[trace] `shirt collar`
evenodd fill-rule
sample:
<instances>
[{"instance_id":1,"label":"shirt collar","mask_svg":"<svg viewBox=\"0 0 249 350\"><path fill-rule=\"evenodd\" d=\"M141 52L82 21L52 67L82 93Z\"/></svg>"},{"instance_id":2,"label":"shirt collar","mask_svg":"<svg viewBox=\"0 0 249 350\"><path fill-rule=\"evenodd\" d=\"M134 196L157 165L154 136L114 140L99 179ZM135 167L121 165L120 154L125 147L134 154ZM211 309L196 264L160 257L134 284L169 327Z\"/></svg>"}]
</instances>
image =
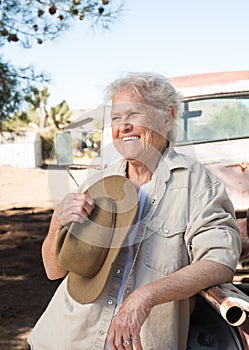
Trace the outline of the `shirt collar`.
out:
<instances>
[{"instance_id":1,"label":"shirt collar","mask_svg":"<svg viewBox=\"0 0 249 350\"><path fill-rule=\"evenodd\" d=\"M173 145L169 143L169 145L165 150L162 155L160 159L157 167L154 172L153 176L160 177L162 181L166 182L170 176L170 172L176 169L182 168L188 170L186 169L190 169L194 160L188 157L183 154L180 154L176 152ZM124 176L126 175L127 161L122 158L116 161L107 168L106 171L108 174L112 173L118 174Z\"/></svg>"},{"instance_id":2,"label":"shirt collar","mask_svg":"<svg viewBox=\"0 0 249 350\"><path fill-rule=\"evenodd\" d=\"M162 155L157 167L153 175L154 176L158 176L162 179L161 180L166 182L169 178L170 176L170 172L174 170L174 169L178 169L182 168L188 170L186 169L190 169L192 161L189 160L191 159L182 154L177 153L174 148L175 147L171 144L170 143L168 147L167 147Z\"/></svg>"}]
</instances>

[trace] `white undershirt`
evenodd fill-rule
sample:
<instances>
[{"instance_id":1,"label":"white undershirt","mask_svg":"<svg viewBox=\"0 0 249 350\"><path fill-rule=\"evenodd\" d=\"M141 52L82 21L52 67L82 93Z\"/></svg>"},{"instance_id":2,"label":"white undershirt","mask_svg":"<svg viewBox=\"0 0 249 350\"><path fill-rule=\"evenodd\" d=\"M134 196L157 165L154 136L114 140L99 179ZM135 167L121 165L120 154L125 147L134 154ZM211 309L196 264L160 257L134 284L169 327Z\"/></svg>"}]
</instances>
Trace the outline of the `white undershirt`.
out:
<instances>
[{"instance_id":1,"label":"white undershirt","mask_svg":"<svg viewBox=\"0 0 249 350\"><path fill-rule=\"evenodd\" d=\"M115 310L115 314L116 314L120 306L123 293L125 286L127 282L130 271L132 266L134 255L134 253L133 246L140 220L141 219L145 203L146 203L148 193L151 181L149 181L149 182L141 186L138 193L138 211L136 216L135 221L129 233L128 240L129 249L128 252L126 259L126 263L125 265L123 274L120 288L117 299L117 304ZM110 345L106 343L105 348L105 350L110 350L109 346Z\"/></svg>"}]
</instances>

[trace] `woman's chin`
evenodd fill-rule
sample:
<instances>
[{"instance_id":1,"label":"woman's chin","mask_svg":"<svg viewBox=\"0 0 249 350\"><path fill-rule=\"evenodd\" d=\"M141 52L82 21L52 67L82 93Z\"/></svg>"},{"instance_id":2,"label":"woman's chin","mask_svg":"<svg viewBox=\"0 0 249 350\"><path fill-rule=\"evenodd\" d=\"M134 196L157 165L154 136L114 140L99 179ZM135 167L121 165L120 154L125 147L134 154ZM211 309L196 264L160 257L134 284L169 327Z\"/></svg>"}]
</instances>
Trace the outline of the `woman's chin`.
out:
<instances>
[{"instance_id":1,"label":"woman's chin","mask_svg":"<svg viewBox=\"0 0 249 350\"><path fill-rule=\"evenodd\" d=\"M143 162L144 158L144 152L122 152L121 154L127 161L132 162L136 162L136 161L140 163Z\"/></svg>"},{"instance_id":2,"label":"woman's chin","mask_svg":"<svg viewBox=\"0 0 249 350\"><path fill-rule=\"evenodd\" d=\"M139 153L137 147L131 147L123 145L122 147L116 147L117 151L126 159L135 159L140 156L141 150Z\"/></svg>"},{"instance_id":3,"label":"woman's chin","mask_svg":"<svg viewBox=\"0 0 249 350\"><path fill-rule=\"evenodd\" d=\"M128 161L138 161L140 162L147 158L147 150L144 146L144 144L143 143L141 148L141 143L142 142L131 145L127 144L123 144L120 148L120 145L116 145L116 149L122 156L124 158Z\"/></svg>"}]
</instances>

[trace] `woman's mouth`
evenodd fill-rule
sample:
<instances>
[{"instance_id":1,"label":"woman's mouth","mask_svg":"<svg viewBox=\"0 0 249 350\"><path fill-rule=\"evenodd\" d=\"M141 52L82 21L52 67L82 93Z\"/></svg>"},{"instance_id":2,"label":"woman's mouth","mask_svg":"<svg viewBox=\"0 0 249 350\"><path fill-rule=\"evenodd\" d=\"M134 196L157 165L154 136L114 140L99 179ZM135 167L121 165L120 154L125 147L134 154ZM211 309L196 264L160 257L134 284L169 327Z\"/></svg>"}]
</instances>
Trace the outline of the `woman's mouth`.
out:
<instances>
[{"instance_id":1,"label":"woman's mouth","mask_svg":"<svg viewBox=\"0 0 249 350\"><path fill-rule=\"evenodd\" d=\"M134 141L139 139L139 136L127 136L120 139L120 140L124 142L130 141Z\"/></svg>"}]
</instances>

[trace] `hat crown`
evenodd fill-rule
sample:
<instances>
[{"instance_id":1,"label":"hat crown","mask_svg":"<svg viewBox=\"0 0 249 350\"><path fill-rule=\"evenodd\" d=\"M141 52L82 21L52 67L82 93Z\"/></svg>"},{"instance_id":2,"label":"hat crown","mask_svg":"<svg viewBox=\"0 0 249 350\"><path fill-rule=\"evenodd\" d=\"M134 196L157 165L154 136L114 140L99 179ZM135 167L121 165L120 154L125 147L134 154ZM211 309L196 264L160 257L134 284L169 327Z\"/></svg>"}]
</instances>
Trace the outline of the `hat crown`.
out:
<instances>
[{"instance_id":1,"label":"hat crown","mask_svg":"<svg viewBox=\"0 0 249 350\"><path fill-rule=\"evenodd\" d=\"M71 296L77 301L81 303L91 302L96 299L103 289L111 269L113 263L117 256L120 249L124 243L130 227L132 224L136 214L138 205L137 192L135 186L131 181L124 177L119 175L113 175L104 178L96 182L88 189L84 193L90 196L95 201L95 207L87 220L82 223L73 222L70 226L68 230L64 228L60 234L57 243L57 264L69 271L68 280L68 290Z\"/></svg>"},{"instance_id":2,"label":"hat crown","mask_svg":"<svg viewBox=\"0 0 249 350\"><path fill-rule=\"evenodd\" d=\"M71 272L84 277L93 277L98 272L102 265L108 252L108 248L110 247L114 231L116 218L116 209L115 202L111 199L106 197L104 198L95 198L95 206L91 214L88 219L82 223L73 223L68 230L69 233L62 242L59 243L58 250L57 261L60 266Z\"/></svg>"}]
</instances>

